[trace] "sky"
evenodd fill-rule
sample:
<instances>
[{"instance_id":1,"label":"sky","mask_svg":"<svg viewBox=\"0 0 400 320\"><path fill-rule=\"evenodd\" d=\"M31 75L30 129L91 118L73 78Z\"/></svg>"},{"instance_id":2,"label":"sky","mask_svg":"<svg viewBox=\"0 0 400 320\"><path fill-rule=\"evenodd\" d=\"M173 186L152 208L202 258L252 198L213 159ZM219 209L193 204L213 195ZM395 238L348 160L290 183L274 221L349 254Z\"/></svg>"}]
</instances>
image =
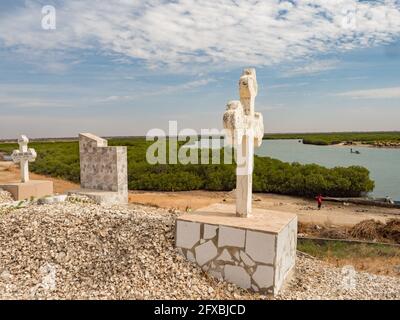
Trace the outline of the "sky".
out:
<instances>
[{"instance_id":1,"label":"sky","mask_svg":"<svg viewBox=\"0 0 400 320\"><path fill-rule=\"evenodd\" d=\"M168 121L177 121L179 129L190 128L196 130L222 127L222 116L228 101L238 99L238 80L244 67L256 67L259 89L255 110L263 113L266 132L390 131L400 129L400 0L365 1L349 0L174 0L111 0L105 1L75 0L39 1L1 0L0 5L0 139L15 138L22 134L32 137L74 137L80 132L89 132L103 136L121 136L144 135L153 128L168 129ZM49 28L49 11L42 11L45 5L55 8L55 28Z\"/></svg>"}]
</instances>

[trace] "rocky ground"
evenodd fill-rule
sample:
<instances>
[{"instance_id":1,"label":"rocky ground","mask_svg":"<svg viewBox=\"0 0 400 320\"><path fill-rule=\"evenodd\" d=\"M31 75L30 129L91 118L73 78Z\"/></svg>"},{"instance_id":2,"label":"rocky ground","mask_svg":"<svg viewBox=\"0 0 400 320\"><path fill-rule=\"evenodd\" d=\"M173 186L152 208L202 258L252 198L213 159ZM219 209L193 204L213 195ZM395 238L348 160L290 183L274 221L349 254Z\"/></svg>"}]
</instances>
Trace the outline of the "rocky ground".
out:
<instances>
[{"instance_id":1,"label":"rocky ground","mask_svg":"<svg viewBox=\"0 0 400 320\"><path fill-rule=\"evenodd\" d=\"M0 214L0 299L266 299L270 297L250 293L234 286L211 278L198 267L182 258L174 248L174 222L178 212L136 205L121 207L103 207L88 203L82 203L79 198L72 201L49 205L31 205L24 208L9 210ZM294 278L277 298L282 299L400 299L400 279L354 272L351 268L343 269L335 268L299 253Z\"/></svg>"},{"instance_id":2,"label":"rocky ground","mask_svg":"<svg viewBox=\"0 0 400 320\"><path fill-rule=\"evenodd\" d=\"M298 258L296 261L296 275L281 294L276 298L281 299L300 299L304 300L315 299L321 300L330 299L340 300L357 299L368 300L373 299L385 300L383 299L400 300L400 279L398 278L371 274L363 272L356 272L352 266L348 266L341 268L335 268L325 263L298 253Z\"/></svg>"},{"instance_id":3,"label":"rocky ground","mask_svg":"<svg viewBox=\"0 0 400 320\"><path fill-rule=\"evenodd\" d=\"M0 204L3 203L11 202L14 201L10 193L1 189L0 190Z\"/></svg>"}]
</instances>

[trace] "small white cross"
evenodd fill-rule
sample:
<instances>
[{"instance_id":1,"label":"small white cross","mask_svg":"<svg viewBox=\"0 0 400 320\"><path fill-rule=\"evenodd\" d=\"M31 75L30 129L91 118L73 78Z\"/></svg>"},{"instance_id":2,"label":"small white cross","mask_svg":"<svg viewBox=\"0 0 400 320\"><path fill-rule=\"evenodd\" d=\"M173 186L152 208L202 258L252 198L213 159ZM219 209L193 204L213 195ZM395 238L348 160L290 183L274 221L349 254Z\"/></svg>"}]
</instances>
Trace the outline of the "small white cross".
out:
<instances>
[{"instance_id":1,"label":"small white cross","mask_svg":"<svg viewBox=\"0 0 400 320\"><path fill-rule=\"evenodd\" d=\"M254 146L258 147L262 144L262 140L264 135L264 127L262 114L254 111L255 98L258 92L258 87L255 69L245 69L239 81L239 87L240 101L232 101L228 103L226 112L223 117L224 126L228 143L233 145L236 150L236 158L237 166L236 173L237 177L236 190L236 214L241 217L246 217L251 214L252 208L252 180L254 156Z\"/></svg>"},{"instance_id":2,"label":"small white cross","mask_svg":"<svg viewBox=\"0 0 400 320\"><path fill-rule=\"evenodd\" d=\"M14 163L20 163L21 182L25 183L29 181L29 162L34 162L37 156L37 154L35 150L31 148L28 148L29 139L24 135L20 135L22 136L18 139L19 149L20 150L14 150L11 156Z\"/></svg>"}]
</instances>

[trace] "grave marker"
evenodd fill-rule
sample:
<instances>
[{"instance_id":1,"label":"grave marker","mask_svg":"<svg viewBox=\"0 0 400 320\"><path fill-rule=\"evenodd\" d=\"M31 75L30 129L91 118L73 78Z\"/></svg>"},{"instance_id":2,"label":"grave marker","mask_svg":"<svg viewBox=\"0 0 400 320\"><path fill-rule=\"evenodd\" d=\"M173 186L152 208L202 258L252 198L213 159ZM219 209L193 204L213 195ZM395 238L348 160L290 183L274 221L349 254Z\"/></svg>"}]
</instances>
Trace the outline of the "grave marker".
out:
<instances>
[{"instance_id":1,"label":"grave marker","mask_svg":"<svg viewBox=\"0 0 400 320\"><path fill-rule=\"evenodd\" d=\"M53 182L45 180L30 180L29 173L29 162L34 162L37 157L36 151L32 148L28 148L29 139L25 135L21 135L19 139L18 138L19 149L13 151L11 158L14 163L20 163L20 173L21 179L17 182L11 182L0 186L3 189L11 193L15 200L25 200L33 198L39 198L52 195L53 193Z\"/></svg>"},{"instance_id":2,"label":"grave marker","mask_svg":"<svg viewBox=\"0 0 400 320\"><path fill-rule=\"evenodd\" d=\"M240 101L232 101L228 103L227 110L224 114L223 119L224 127L227 134L228 143L232 144L236 151L236 159L237 163L236 176L236 214L241 217L246 217L250 215L252 211L252 178L254 162L254 146L259 147L262 143L264 132L263 117L261 113L255 112L255 98L258 92L258 86L255 69L245 69L239 81L239 87Z\"/></svg>"},{"instance_id":3,"label":"grave marker","mask_svg":"<svg viewBox=\"0 0 400 320\"><path fill-rule=\"evenodd\" d=\"M245 69L239 81L240 101L232 101L228 103L223 119L228 141L236 150L237 174L236 206L218 203L178 217L176 223L176 248L190 261L195 262L206 272L216 278L231 282L245 289L258 292L277 294L291 274L295 265L297 238L297 215L289 212L278 212L256 208L252 211L252 181L254 154L254 148L261 145L264 133L263 116L253 110L258 88L255 69Z\"/></svg>"},{"instance_id":4,"label":"grave marker","mask_svg":"<svg viewBox=\"0 0 400 320\"><path fill-rule=\"evenodd\" d=\"M20 163L21 182L25 183L29 181L29 162L34 162L37 156L36 152L33 148L28 148L29 139L24 135L20 135L22 136L18 139L19 149L20 150L14 150L11 156L14 163Z\"/></svg>"}]
</instances>

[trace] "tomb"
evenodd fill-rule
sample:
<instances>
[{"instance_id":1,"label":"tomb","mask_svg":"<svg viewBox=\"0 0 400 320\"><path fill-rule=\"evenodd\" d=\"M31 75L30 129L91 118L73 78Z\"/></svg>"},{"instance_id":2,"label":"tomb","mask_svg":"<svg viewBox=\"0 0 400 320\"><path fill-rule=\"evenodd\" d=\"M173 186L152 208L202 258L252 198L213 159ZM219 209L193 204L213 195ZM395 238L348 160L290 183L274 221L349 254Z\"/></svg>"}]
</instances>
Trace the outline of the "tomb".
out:
<instances>
[{"instance_id":1,"label":"tomb","mask_svg":"<svg viewBox=\"0 0 400 320\"><path fill-rule=\"evenodd\" d=\"M230 282L250 291L276 295L288 279L294 270L297 244L297 214L252 208L252 183L254 152L254 148L261 145L264 133L263 118L260 113L255 112L254 104L258 88L255 69L245 69L239 81L240 101L232 101L228 103L223 119L227 140L235 149L237 168L236 205L218 203L191 213L185 214L177 218L175 244L179 251L189 260L197 264L206 272L216 278Z\"/></svg>"},{"instance_id":2,"label":"tomb","mask_svg":"<svg viewBox=\"0 0 400 320\"><path fill-rule=\"evenodd\" d=\"M69 194L79 194L87 196L95 201L99 204L122 204L128 202L128 189L127 166L127 148L123 146L108 146L108 141L89 133L80 133L79 138L80 168L80 177L81 189L77 190L69 191Z\"/></svg>"},{"instance_id":3,"label":"tomb","mask_svg":"<svg viewBox=\"0 0 400 320\"><path fill-rule=\"evenodd\" d=\"M19 163L20 167L20 173L21 177L20 181L10 182L4 185L0 185L0 189L10 192L16 201L23 200L28 200L34 198L40 198L54 194L53 193L53 182L45 180L30 180L29 173L29 163L36 161L37 154L35 150L31 148L28 148L29 139L24 135L20 135L22 136L18 139L19 149L13 151L11 157L14 163Z\"/></svg>"}]
</instances>

